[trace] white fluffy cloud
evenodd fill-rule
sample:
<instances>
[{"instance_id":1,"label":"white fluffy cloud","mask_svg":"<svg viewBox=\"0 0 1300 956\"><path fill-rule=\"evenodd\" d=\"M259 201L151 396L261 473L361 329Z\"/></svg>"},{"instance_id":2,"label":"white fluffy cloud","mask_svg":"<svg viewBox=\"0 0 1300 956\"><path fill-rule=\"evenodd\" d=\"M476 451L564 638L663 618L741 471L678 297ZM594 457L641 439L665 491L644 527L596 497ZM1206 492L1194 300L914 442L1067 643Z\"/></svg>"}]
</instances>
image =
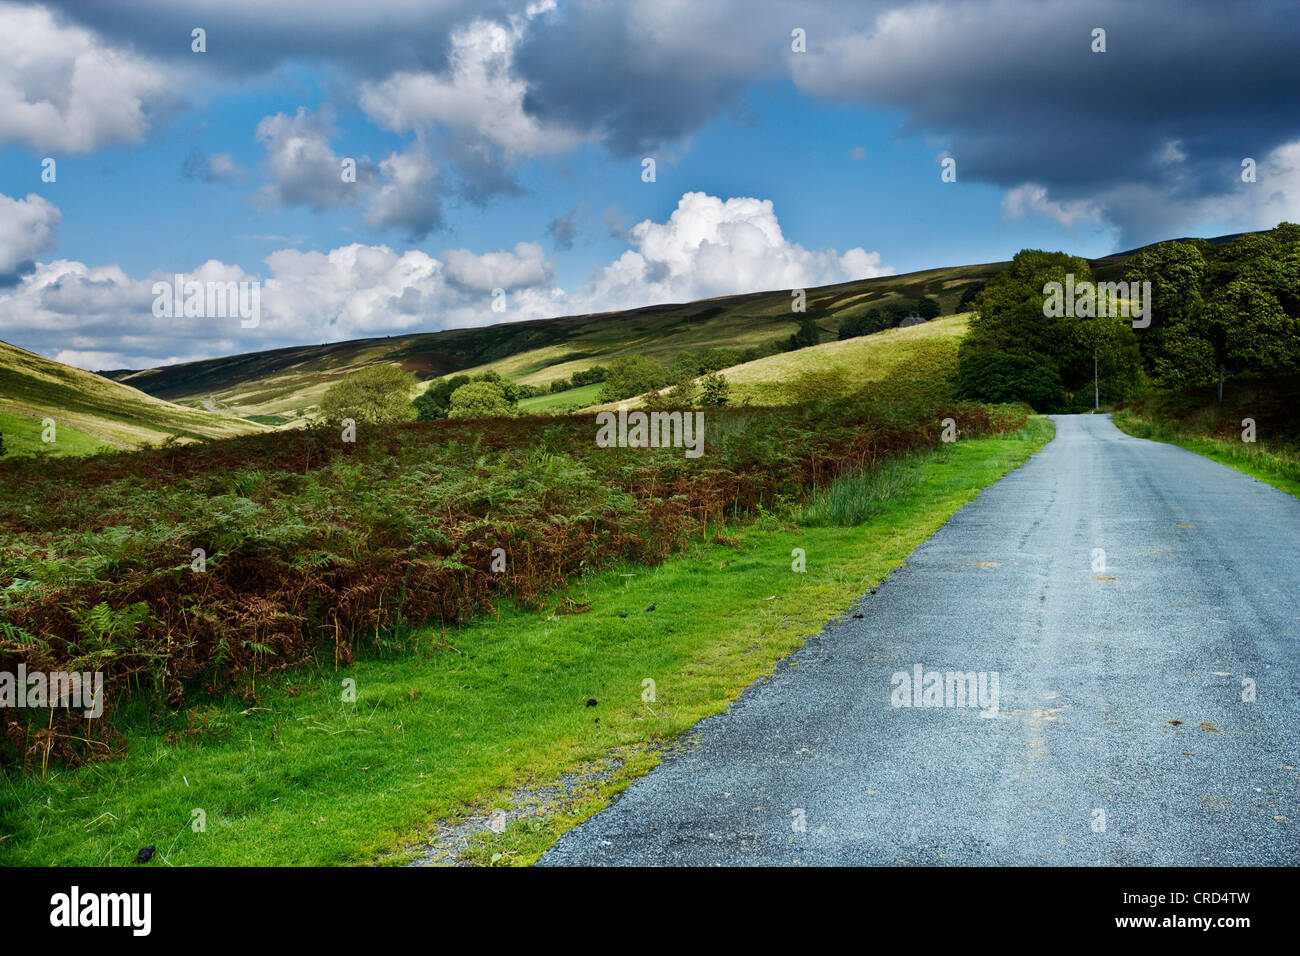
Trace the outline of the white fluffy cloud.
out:
<instances>
[{"instance_id":1,"label":"white fluffy cloud","mask_svg":"<svg viewBox=\"0 0 1300 956\"><path fill-rule=\"evenodd\" d=\"M514 51L526 28L526 18L513 18L509 24L480 19L452 33L449 69L443 74L424 72L399 72L378 83L369 83L361 90L360 105L375 122L393 131L428 133L444 126L460 139L471 138L502 151L507 162L516 162L525 158L568 151L580 143L582 138L563 128L544 125L522 108L527 85L513 75ZM553 7L554 3L530 5L528 18Z\"/></svg>"},{"instance_id":2,"label":"white fluffy cloud","mask_svg":"<svg viewBox=\"0 0 1300 956\"><path fill-rule=\"evenodd\" d=\"M450 251L445 254L447 278L465 289L489 292L496 288L509 290L550 284L554 271L545 259L542 247L534 242L519 242L513 252L502 251L478 255L463 249Z\"/></svg>"},{"instance_id":3,"label":"white fluffy cloud","mask_svg":"<svg viewBox=\"0 0 1300 956\"><path fill-rule=\"evenodd\" d=\"M894 270L882 266L879 253L856 248L840 256L835 250L811 251L784 238L771 201L745 197L722 199L698 192L684 194L666 223L647 220L631 228L627 236L634 248L626 252L586 286L580 297L595 309L628 308L655 302L676 302L760 290L804 287L888 274Z\"/></svg>"},{"instance_id":4,"label":"white fluffy cloud","mask_svg":"<svg viewBox=\"0 0 1300 956\"><path fill-rule=\"evenodd\" d=\"M686 193L665 223L646 220L628 230L630 249L572 295L555 285L554 268L538 242L521 242L512 249L477 254L465 249L450 250L439 259L417 249L399 253L384 245L354 244L323 252L281 249L268 256L260 276L213 259L185 277L218 282L261 280L261 322L256 328L243 329L238 318L162 318L152 315L154 281L172 282L170 272L134 279L115 266L95 268L65 259L40 264L9 289L0 288L0 337L87 368L144 367L175 361L402 332L427 331L634 307L737 293L803 287L886 274L878 253L859 249L811 251L784 238L771 201L742 197L724 200L701 193ZM492 297L495 289L505 290L504 301ZM503 301L505 311L493 310L495 301Z\"/></svg>"},{"instance_id":5,"label":"white fluffy cloud","mask_svg":"<svg viewBox=\"0 0 1300 956\"><path fill-rule=\"evenodd\" d=\"M259 201L268 206L302 204L318 210L354 203L357 197L357 183L344 181L342 177L342 158L335 154L329 143L335 132L332 115L327 111L313 113L301 106L294 117L279 113L263 118L257 125L255 137L266 148L268 173L274 181L259 192ZM358 162L358 181L364 171L364 163Z\"/></svg>"},{"instance_id":6,"label":"white fluffy cloud","mask_svg":"<svg viewBox=\"0 0 1300 956\"><path fill-rule=\"evenodd\" d=\"M16 199L0 194L0 283L12 280L20 270L34 263L37 257L49 250L54 245L55 229L62 218L58 208L37 194L30 194L24 199Z\"/></svg>"},{"instance_id":7,"label":"white fluffy cloud","mask_svg":"<svg viewBox=\"0 0 1300 956\"><path fill-rule=\"evenodd\" d=\"M149 131L151 111L165 100L168 86L161 70L153 63L123 49L114 48L89 30L60 22L44 7L0 3L0 146L16 142L37 149L84 153L112 143L138 140Z\"/></svg>"}]
</instances>

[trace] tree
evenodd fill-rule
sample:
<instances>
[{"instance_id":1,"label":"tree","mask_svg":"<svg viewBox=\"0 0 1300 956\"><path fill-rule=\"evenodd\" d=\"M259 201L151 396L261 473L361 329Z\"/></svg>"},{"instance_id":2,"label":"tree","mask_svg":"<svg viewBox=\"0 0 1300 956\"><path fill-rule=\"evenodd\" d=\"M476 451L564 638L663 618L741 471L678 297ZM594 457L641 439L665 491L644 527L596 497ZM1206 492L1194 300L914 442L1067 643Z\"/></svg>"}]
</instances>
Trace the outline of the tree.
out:
<instances>
[{"instance_id":1,"label":"tree","mask_svg":"<svg viewBox=\"0 0 1300 956\"><path fill-rule=\"evenodd\" d=\"M730 386L725 376L718 372L711 372L703 377L700 383L701 391L699 405L707 407L718 407L727 405L730 400Z\"/></svg>"},{"instance_id":2,"label":"tree","mask_svg":"<svg viewBox=\"0 0 1300 956\"><path fill-rule=\"evenodd\" d=\"M960 299L957 312L966 312L977 308L977 300L979 293L983 290L985 283L981 282L977 282L965 288Z\"/></svg>"},{"instance_id":3,"label":"tree","mask_svg":"<svg viewBox=\"0 0 1300 956\"><path fill-rule=\"evenodd\" d=\"M497 372L489 370L476 377L474 381L488 382L497 385L501 390L508 404L512 407L516 405L519 399L519 387L516 383L504 378Z\"/></svg>"},{"instance_id":4,"label":"tree","mask_svg":"<svg viewBox=\"0 0 1300 956\"><path fill-rule=\"evenodd\" d=\"M928 322L941 314L941 307L938 301L932 297L924 297L917 300L913 312Z\"/></svg>"},{"instance_id":5,"label":"tree","mask_svg":"<svg viewBox=\"0 0 1300 956\"><path fill-rule=\"evenodd\" d=\"M447 417L453 419L495 417L509 416L514 413L514 408L507 398L505 391L499 382L482 378L460 386L451 394L449 411Z\"/></svg>"},{"instance_id":6,"label":"tree","mask_svg":"<svg viewBox=\"0 0 1300 956\"><path fill-rule=\"evenodd\" d=\"M959 347L959 390L962 397L986 401L1024 400L1040 411L1063 411L1070 407L1086 408L1092 405L1093 362L1095 353L1103 371L1103 383L1108 401L1123 400L1141 381L1141 366L1137 341L1130 321L1119 317L1095 317L1047 314L1044 289L1048 282L1063 282L1071 274L1076 288L1092 279L1087 261L1063 253L1024 249L1014 257L1011 267L989 280L979 297L979 310L972 319L970 331Z\"/></svg>"},{"instance_id":7,"label":"tree","mask_svg":"<svg viewBox=\"0 0 1300 956\"><path fill-rule=\"evenodd\" d=\"M382 364L368 367L347 375L329 388L321 399L320 410L326 421L337 422L349 417L360 423L387 424L416 420L417 414L409 396L416 383L414 376L393 365Z\"/></svg>"},{"instance_id":8,"label":"tree","mask_svg":"<svg viewBox=\"0 0 1300 956\"><path fill-rule=\"evenodd\" d=\"M660 363L646 356L639 355L616 358L610 365L600 395L601 402L611 402L633 397L659 388L669 383L666 370Z\"/></svg>"},{"instance_id":9,"label":"tree","mask_svg":"<svg viewBox=\"0 0 1300 956\"><path fill-rule=\"evenodd\" d=\"M1138 339L1145 369L1157 385L1168 387L1191 384L1187 379L1199 377L1197 349L1187 350L1185 338L1189 331L1188 318L1199 309L1202 284L1206 275L1207 265L1201 241L1188 242L1166 242L1143 250L1133 256L1125 270L1125 281L1132 283L1151 282L1150 327L1142 331ZM1193 362L1186 367L1178 363L1182 360ZM1185 340L1176 342L1170 336Z\"/></svg>"},{"instance_id":10,"label":"tree","mask_svg":"<svg viewBox=\"0 0 1300 956\"><path fill-rule=\"evenodd\" d=\"M992 351L983 351L965 354L960 362L957 386L957 397L996 403L1024 402L1040 412L1054 412L1062 410L1066 404L1066 397L1059 376L1050 368L1026 356Z\"/></svg>"},{"instance_id":11,"label":"tree","mask_svg":"<svg viewBox=\"0 0 1300 956\"><path fill-rule=\"evenodd\" d=\"M462 374L436 381L413 401L420 421L428 421L446 418L450 405L451 394L459 387L472 381L469 376Z\"/></svg>"},{"instance_id":12,"label":"tree","mask_svg":"<svg viewBox=\"0 0 1300 956\"><path fill-rule=\"evenodd\" d=\"M799 321L798 330L790 336L786 344L786 351L791 351L820 344L821 330L812 318L806 317Z\"/></svg>"},{"instance_id":13,"label":"tree","mask_svg":"<svg viewBox=\"0 0 1300 956\"><path fill-rule=\"evenodd\" d=\"M1250 370L1262 374L1293 373L1300 369L1300 319L1287 315L1274 295L1251 280L1237 278L1212 296L1194 319L1193 328L1211 347L1218 374L1220 400L1224 376Z\"/></svg>"}]
</instances>

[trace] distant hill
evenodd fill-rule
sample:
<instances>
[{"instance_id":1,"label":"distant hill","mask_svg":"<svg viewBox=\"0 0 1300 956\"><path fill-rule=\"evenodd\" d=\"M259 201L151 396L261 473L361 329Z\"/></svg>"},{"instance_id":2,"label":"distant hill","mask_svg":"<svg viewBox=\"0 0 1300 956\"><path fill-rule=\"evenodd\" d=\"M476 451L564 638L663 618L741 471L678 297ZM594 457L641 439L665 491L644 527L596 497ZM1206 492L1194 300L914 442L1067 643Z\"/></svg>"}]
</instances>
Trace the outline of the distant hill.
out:
<instances>
[{"instance_id":1,"label":"distant hill","mask_svg":"<svg viewBox=\"0 0 1300 956\"><path fill-rule=\"evenodd\" d=\"M160 443L172 435L191 440L224 437L265 429L262 425L223 414L216 414L177 405L89 372L74 368L0 341L0 429L8 454L42 453L55 454L82 454L110 448L135 448L147 443ZM42 421L48 418L55 422L55 442L42 442Z\"/></svg>"},{"instance_id":2,"label":"distant hill","mask_svg":"<svg viewBox=\"0 0 1300 956\"><path fill-rule=\"evenodd\" d=\"M669 362L683 351L717 347L746 347L789 337L802 317L791 313L791 290L785 289L684 303L671 303L624 311L508 323L486 327L404 335L272 350L143 370L113 370L99 373L163 399L193 405L206 402L233 413L275 423L288 422L315 406L328 386L351 371L380 362L393 363L427 381L454 372L477 373L491 368L519 382L542 385L622 355L641 354ZM926 270L905 275L859 280L807 290L806 311L831 335L846 318L899 298L937 297L946 312L954 312L963 291L1008 267L1006 262Z\"/></svg>"},{"instance_id":3,"label":"distant hill","mask_svg":"<svg viewBox=\"0 0 1300 956\"><path fill-rule=\"evenodd\" d=\"M142 370L112 370L100 374L169 401L196 406L205 405L272 424L289 424L314 409L327 387L351 371L377 363L395 364L426 381L454 372L477 373L491 369L522 383L542 385L623 355L642 354L670 363L682 351L719 347L746 347L786 338L796 329L799 316L790 313L790 290L784 289L684 303L661 304L625 311L506 323L490 326L285 348ZM963 292L1009 267L1008 261L932 269L807 289L807 312L832 336L846 318L899 298L937 297L945 315L956 313ZM1097 279L1117 279L1135 249L1090 261ZM1215 244L1230 241L1234 235L1208 240Z\"/></svg>"}]
</instances>

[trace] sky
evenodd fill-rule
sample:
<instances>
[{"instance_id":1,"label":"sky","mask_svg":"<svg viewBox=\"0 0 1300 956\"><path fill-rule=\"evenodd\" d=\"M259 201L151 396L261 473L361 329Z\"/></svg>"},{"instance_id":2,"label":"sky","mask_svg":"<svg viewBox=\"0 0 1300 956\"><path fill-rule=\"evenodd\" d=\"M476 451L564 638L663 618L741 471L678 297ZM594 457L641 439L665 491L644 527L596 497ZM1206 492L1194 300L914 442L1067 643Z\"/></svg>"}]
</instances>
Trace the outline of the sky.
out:
<instances>
[{"instance_id":1,"label":"sky","mask_svg":"<svg viewBox=\"0 0 1300 956\"><path fill-rule=\"evenodd\" d=\"M1091 258L1165 238L1223 235L1300 219L1300 8L1295 2L978 0L957 3L742 0L477 0L137 0L0 3L0 339L84 369L140 368L271 348L619 309L1006 259L1022 248L1060 249ZM179 273L188 281L257 283L261 317L155 315L156 287Z\"/></svg>"}]
</instances>

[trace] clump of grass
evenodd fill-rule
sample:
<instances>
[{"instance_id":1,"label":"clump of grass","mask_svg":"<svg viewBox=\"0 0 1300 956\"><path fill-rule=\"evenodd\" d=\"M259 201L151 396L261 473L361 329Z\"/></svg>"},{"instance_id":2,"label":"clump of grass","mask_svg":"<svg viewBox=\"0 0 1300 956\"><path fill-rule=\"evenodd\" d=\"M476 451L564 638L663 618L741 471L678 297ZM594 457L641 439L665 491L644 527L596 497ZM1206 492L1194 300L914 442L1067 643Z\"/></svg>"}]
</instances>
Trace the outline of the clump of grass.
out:
<instances>
[{"instance_id":1,"label":"clump of grass","mask_svg":"<svg viewBox=\"0 0 1300 956\"><path fill-rule=\"evenodd\" d=\"M829 486L817 491L799 511L796 519L799 524L815 527L856 527L882 512L888 503L901 497L916 485L918 478L915 459L886 459L875 468L858 471L837 478Z\"/></svg>"}]
</instances>

